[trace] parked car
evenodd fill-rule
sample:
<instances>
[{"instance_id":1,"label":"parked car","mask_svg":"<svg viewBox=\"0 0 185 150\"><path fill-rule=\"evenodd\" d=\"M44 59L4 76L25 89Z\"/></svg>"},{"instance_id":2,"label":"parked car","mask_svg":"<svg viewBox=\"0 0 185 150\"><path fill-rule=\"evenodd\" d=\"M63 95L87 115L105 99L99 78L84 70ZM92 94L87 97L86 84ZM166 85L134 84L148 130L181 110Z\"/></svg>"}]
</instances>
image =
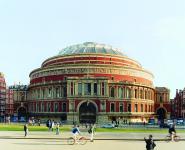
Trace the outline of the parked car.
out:
<instances>
[{"instance_id":1,"label":"parked car","mask_svg":"<svg viewBox=\"0 0 185 150\"><path fill-rule=\"evenodd\" d=\"M169 126L174 124L174 121L172 119L168 119L167 122L167 123Z\"/></svg>"},{"instance_id":2,"label":"parked car","mask_svg":"<svg viewBox=\"0 0 185 150\"><path fill-rule=\"evenodd\" d=\"M171 126L166 123L162 123L164 124L160 124L160 128L170 128L168 127Z\"/></svg>"},{"instance_id":3,"label":"parked car","mask_svg":"<svg viewBox=\"0 0 185 150\"><path fill-rule=\"evenodd\" d=\"M178 119L177 121L177 125L184 125L184 120L182 119Z\"/></svg>"},{"instance_id":4,"label":"parked car","mask_svg":"<svg viewBox=\"0 0 185 150\"><path fill-rule=\"evenodd\" d=\"M99 127L103 128L114 128L115 127L114 124L108 123L109 124L104 124Z\"/></svg>"}]
</instances>

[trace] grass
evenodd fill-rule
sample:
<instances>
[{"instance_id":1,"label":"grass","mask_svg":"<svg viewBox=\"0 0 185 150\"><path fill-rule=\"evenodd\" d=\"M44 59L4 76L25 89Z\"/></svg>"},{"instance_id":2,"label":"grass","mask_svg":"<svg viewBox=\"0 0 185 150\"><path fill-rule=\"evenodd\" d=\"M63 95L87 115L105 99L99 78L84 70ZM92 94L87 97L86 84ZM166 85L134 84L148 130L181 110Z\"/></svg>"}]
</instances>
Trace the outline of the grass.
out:
<instances>
[{"instance_id":1,"label":"grass","mask_svg":"<svg viewBox=\"0 0 185 150\"><path fill-rule=\"evenodd\" d=\"M0 124L0 131L23 131L24 125L22 124ZM33 126L29 125L29 127L28 125L29 131L48 131L48 128L45 126ZM67 126L63 127L60 127L62 131L70 131L71 129L71 127Z\"/></svg>"},{"instance_id":2,"label":"grass","mask_svg":"<svg viewBox=\"0 0 185 150\"><path fill-rule=\"evenodd\" d=\"M111 129L105 128L96 128L96 132L116 132L116 133L120 132L125 133L130 133L128 132L133 133L135 132L140 133L138 132L143 133L167 133L168 131L168 129L166 128L162 129L156 128L115 128ZM25 125L21 124L0 124L0 131L23 131L23 126ZM29 131L48 131L48 128L45 126L30 126L29 124L28 129L29 127ZM65 131L70 132L72 127L72 125L65 125L61 127L60 128L61 131ZM177 128L177 132L184 133L185 133L185 130L180 130L180 129L178 130ZM85 131L86 133L87 129L81 129L81 131Z\"/></svg>"}]
</instances>

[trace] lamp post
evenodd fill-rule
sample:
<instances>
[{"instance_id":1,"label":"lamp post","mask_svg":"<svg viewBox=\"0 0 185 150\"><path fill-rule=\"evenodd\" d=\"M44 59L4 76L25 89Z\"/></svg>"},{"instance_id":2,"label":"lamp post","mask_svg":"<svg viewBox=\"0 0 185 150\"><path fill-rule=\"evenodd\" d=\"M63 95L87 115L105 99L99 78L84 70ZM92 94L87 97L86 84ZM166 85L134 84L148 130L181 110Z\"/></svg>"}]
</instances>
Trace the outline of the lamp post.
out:
<instances>
[{"instance_id":1,"label":"lamp post","mask_svg":"<svg viewBox=\"0 0 185 150\"><path fill-rule=\"evenodd\" d=\"M73 104L73 110L72 108L73 112L73 126L75 124L74 121L74 110L75 112L74 107L74 101Z\"/></svg>"}]
</instances>

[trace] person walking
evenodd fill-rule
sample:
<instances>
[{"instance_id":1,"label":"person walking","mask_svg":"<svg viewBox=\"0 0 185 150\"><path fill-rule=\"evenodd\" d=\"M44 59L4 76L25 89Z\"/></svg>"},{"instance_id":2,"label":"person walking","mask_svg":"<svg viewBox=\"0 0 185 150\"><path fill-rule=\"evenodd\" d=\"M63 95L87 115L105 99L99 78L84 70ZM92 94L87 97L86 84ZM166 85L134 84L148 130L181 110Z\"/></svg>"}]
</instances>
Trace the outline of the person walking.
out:
<instances>
[{"instance_id":1,"label":"person walking","mask_svg":"<svg viewBox=\"0 0 185 150\"><path fill-rule=\"evenodd\" d=\"M147 140L144 136L144 139L146 143L146 150L154 150L154 149L156 145L153 140L153 136L151 135L150 134L148 139Z\"/></svg>"},{"instance_id":2,"label":"person walking","mask_svg":"<svg viewBox=\"0 0 185 150\"><path fill-rule=\"evenodd\" d=\"M168 131L171 138L171 141L174 141L174 137L176 134L175 124L172 124L169 128L169 130Z\"/></svg>"},{"instance_id":3,"label":"person walking","mask_svg":"<svg viewBox=\"0 0 185 150\"><path fill-rule=\"evenodd\" d=\"M59 130L60 127L58 122L56 125L56 135L59 135L60 129Z\"/></svg>"},{"instance_id":4,"label":"person walking","mask_svg":"<svg viewBox=\"0 0 185 150\"><path fill-rule=\"evenodd\" d=\"M27 122L24 126L25 137L27 137L28 133L28 126Z\"/></svg>"},{"instance_id":5,"label":"person walking","mask_svg":"<svg viewBox=\"0 0 185 150\"><path fill-rule=\"evenodd\" d=\"M52 132L55 126L55 124L54 119L51 124L51 128Z\"/></svg>"},{"instance_id":6,"label":"person walking","mask_svg":"<svg viewBox=\"0 0 185 150\"><path fill-rule=\"evenodd\" d=\"M94 140L95 127L95 123L94 125L90 125L88 131L88 132L90 135L90 142L93 142Z\"/></svg>"}]
</instances>

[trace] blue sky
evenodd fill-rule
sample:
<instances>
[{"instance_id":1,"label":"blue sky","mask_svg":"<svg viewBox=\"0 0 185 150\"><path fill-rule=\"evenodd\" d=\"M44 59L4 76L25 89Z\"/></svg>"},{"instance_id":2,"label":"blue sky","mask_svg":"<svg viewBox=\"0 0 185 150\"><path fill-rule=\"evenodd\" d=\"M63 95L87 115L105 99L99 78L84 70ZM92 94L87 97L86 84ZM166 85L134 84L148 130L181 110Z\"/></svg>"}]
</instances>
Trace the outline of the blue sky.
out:
<instances>
[{"instance_id":1,"label":"blue sky","mask_svg":"<svg viewBox=\"0 0 185 150\"><path fill-rule=\"evenodd\" d=\"M121 48L124 53L128 56L135 59L141 63L143 67L147 69L153 73L155 77L154 82L154 86L167 86L171 91L171 99L175 94L176 88L184 89L185 85L185 71L184 67L185 61L185 0L179 0L176 1L172 0L51 0L33 0L29 1L21 0L0 0L0 71L4 73L8 86L16 83L29 84L29 73L34 69L40 67L41 63L47 58L58 54L61 49L67 46L84 42L89 41L107 44L117 48Z\"/></svg>"}]
</instances>

